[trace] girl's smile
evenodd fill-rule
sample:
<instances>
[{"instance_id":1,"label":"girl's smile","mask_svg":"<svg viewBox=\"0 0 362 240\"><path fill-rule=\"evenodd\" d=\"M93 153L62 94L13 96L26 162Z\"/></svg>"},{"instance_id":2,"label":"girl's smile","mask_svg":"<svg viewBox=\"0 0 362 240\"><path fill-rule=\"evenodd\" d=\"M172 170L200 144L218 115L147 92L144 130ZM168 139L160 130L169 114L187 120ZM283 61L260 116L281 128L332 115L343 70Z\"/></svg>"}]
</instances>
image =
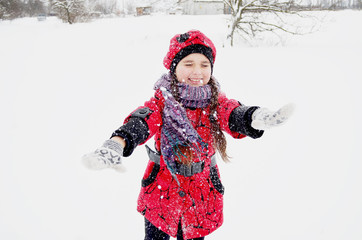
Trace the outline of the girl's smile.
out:
<instances>
[{"instance_id":1,"label":"girl's smile","mask_svg":"<svg viewBox=\"0 0 362 240\"><path fill-rule=\"evenodd\" d=\"M192 86L201 86L205 85L209 82L211 75L211 64L209 60L203 54L197 53L192 53L182 59L177 65L175 73L178 81L188 84Z\"/></svg>"}]
</instances>

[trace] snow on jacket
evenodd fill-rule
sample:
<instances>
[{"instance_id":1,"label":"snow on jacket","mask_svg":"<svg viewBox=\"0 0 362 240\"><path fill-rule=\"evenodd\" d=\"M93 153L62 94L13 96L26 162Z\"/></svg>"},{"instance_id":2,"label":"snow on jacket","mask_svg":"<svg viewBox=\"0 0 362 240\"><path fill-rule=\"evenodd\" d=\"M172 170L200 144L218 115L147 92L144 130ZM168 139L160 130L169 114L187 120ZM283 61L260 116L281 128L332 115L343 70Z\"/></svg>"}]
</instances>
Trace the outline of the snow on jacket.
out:
<instances>
[{"instance_id":1,"label":"snow on jacket","mask_svg":"<svg viewBox=\"0 0 362 240\"><path fill-rule=\"evenodd\" d=\"M127 140L123 155L128 157L137 146L145 143L154 135L156 152L154 152L148 148L149 156L149 161L142 180L142 186L138 201L137 210L154 225L172 237L176 237L179 223L181 223L184 239L198 238L208 235L223 224L223 200L224 188L220 180L220 175L215 159L215 150L213 146L213 137L211 133L211 125L209 117L209 108L186 109L188 118L204 142L208 143L208 149L207 154L203 154L201 159L193 159L195 167L186 168L184 164L183 169L190 170L176 175L180 185L170 174L160 152L160 139L162 120L162 111L164 104L164 99L160 90L156 90L155 95L127 117L123 126L114 132L112 136L120 136ZM224 94L220 94L217 112L217 117L221 130L238 139L248 136L255 138L261 137L263 132L250 127L252 113L259 107L249 107L242 105L237 101L228 99Z\"/></svg>"}]
</instances>

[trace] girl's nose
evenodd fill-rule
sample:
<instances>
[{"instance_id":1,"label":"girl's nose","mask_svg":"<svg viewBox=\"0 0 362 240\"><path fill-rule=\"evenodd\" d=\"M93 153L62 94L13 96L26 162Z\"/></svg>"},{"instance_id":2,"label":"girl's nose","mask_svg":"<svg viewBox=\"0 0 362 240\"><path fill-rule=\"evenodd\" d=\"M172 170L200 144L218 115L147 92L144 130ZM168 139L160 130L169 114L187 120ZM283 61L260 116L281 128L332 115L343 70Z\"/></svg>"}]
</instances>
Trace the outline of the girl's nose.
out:
<instances>
[{"instance_id":1,"label":"girl's nose","mask_svg":"<svg viewBox=\"0 0 362 240\"><path fill-rule=\"evenodd\" d=\"M193 70L194 73L197 74L201 74L202 72L202 71L201 67L195 66Z\"/></svg>"}]
</instances>

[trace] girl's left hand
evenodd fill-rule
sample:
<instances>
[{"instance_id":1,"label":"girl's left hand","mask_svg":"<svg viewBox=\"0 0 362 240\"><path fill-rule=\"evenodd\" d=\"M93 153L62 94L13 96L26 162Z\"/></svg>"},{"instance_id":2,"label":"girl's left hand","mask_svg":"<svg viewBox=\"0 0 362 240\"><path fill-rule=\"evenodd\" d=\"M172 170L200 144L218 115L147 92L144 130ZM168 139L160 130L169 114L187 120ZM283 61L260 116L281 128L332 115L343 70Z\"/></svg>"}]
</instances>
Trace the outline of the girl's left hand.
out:
<instances>
[{"instance_id":1,"label":"girl's left hand","mask_svg":"<svg viewBox=\"0 0 362 240\"><path fill-rule=\"evenodd\" d=\"M295 108L295 104L287 104L275 112L268 110L270 109L264 108L260 108L254 111L252 115L252 121L251 126L255 129L264 130L269 129L272 127L279 126L283 124L292 114Z\"/></svg>"}]
</instances>

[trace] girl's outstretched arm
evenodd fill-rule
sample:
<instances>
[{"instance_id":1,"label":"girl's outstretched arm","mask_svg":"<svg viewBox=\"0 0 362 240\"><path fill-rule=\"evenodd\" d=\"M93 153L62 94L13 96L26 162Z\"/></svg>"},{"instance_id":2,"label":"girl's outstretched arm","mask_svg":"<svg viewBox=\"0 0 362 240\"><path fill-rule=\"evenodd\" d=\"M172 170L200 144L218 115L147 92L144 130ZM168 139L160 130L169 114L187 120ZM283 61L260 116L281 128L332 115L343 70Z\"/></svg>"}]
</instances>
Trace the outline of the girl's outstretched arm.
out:
<instances>
[{"instance_id":1,"label":"girl's outstretched arm","mask_svg":"<svg viewBox=\"0 0 362 240\"><path fill-rule=\"evenodd\" d=\"M139 145L145 143L148 139L154 135L162 122L160 111L163 105L162 104L163 100L161 92L156 91L155 95L151 99L131 113L126 119L123 125L115 131L113 133L110 139L105 141L102 146L96 149L95 151L85 155L82 158L83 163L87 168L95 170L109 168L113 168L119 171L125 171L121 161L122 157L126 157L130 156L135 148Z\"/></svg>"}]
</instances>

